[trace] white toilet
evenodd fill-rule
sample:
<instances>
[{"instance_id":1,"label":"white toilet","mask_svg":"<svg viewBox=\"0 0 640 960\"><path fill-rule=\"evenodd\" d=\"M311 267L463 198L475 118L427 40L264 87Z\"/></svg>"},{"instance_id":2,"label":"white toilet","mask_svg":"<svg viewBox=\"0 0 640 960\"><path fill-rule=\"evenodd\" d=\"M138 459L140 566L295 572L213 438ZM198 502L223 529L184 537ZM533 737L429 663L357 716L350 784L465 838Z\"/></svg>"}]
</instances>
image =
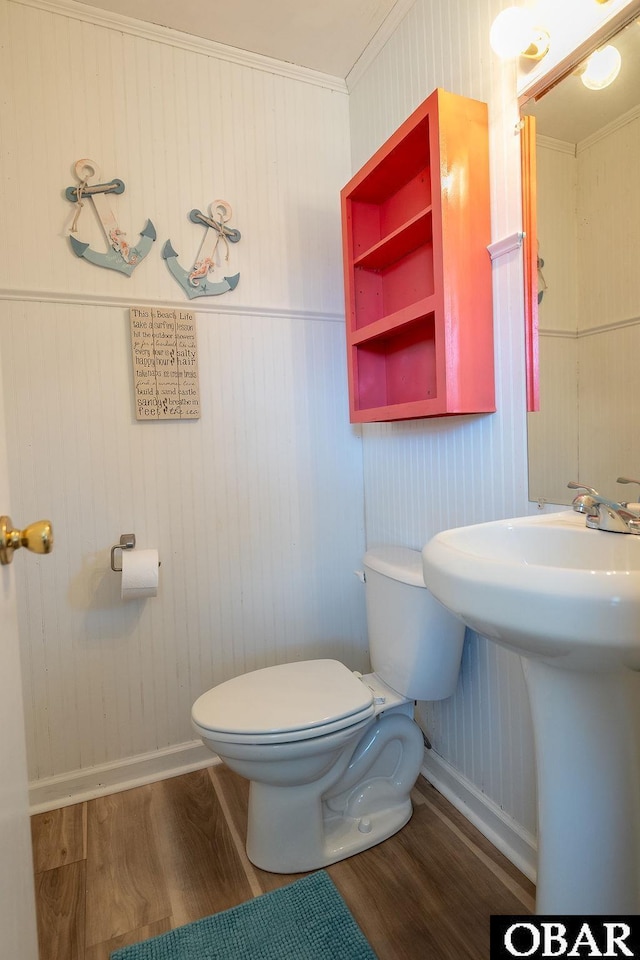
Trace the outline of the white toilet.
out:
<instances>
[{"instance_id":1,"label":"white toilet","mask_svg":"<svg viewBox=\"0 0 640 960\"><path fill-rule=\"evenodd\" d=\"M207 746L232 769L250 781L247 855L256 866L274 873L293 873L321 868L377 844L398 831L412 814L410 795L423 762L424 746L422 732L413 719L414 700L438 700L452 695L457 682L465 627L432 597L424 585L420 552L398 547L384 547L368 551L364 556L366 603L371 663L375 672L362 677L336 660L325 659L288 663L257 670L222 683L199 697L192 709L192 725Z\"/></svg>"}]
</instances>

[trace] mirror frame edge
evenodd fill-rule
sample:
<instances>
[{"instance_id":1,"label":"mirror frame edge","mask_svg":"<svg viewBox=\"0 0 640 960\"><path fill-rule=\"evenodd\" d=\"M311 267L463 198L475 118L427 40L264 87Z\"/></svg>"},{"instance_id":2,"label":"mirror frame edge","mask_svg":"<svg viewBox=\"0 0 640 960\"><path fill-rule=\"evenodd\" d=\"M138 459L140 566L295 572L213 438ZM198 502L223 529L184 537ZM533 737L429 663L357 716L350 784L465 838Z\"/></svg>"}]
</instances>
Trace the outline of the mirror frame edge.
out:
<instances>
[{"instance_id":1,"label":"mirror frame edge","mask_svg":"<svg viewBox=\"0 0 640 960\"><path fill-rule=\"evenodd\" d=\"M522 199L525 327L526 386L527 412L534 412L540 410L539 385L539 350L537 276L538 268L537 213L536 144L536 121L534 116L524 116L521 122L521 161Z\"/></svg>"}]
</instances>

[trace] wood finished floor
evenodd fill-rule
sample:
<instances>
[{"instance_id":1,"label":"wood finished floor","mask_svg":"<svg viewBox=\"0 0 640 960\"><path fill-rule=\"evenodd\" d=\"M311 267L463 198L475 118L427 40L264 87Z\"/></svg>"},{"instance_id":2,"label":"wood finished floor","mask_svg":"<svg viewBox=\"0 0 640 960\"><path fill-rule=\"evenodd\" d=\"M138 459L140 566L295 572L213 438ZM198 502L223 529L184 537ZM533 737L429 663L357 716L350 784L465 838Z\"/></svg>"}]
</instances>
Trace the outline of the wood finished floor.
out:
<instances>
[{"instance_id":1,"label":"wood finished floor","mask_svg":"<svg viewBox=\"0 0 640 960\"><path fill-rule=\"evenodd\" d=\"M265 873L249 863L244 848L248 783L221 765L32 817L32 827L40 960L108 960L111 951L233 906L299 877ZM383 844L326 868L380 960L486 960L489 956L489 915L532 913L534 889L531 883L421 777L414 791L414 815L406 827Z\"/></svg>"}]
</instances>

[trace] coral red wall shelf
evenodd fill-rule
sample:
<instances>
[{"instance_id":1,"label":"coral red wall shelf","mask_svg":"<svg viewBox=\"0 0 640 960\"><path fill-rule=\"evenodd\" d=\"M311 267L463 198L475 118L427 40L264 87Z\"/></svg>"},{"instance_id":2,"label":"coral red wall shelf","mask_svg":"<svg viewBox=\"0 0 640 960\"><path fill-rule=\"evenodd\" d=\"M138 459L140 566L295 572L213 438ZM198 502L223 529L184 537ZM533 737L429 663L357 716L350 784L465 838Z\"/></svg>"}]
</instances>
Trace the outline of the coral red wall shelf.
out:
<instances>
[{"instance_id":1,"label":"coral red wall shelf","mask_svg":"<svg viewBox=\"0 0 640 960\"><path fill-rule=\"evenodd\" d=\"M350 407L351 422L379 421L494 411L493 330L490 257L487 252L490 235L487 105L437 89L398 129L341 191Z\"/></svg>"}]
</instances>

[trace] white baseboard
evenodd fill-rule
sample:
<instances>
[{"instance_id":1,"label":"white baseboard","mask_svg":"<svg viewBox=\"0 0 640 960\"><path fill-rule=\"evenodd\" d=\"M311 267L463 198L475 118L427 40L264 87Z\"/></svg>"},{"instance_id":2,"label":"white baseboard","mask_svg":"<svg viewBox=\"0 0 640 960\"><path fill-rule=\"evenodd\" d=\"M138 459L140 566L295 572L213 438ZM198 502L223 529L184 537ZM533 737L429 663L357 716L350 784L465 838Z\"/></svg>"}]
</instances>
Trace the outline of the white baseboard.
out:
<instances>
[{"instance_id":1,"label":"white baseboard","mask_svg":"<svg viewBox=\"0 0 640 960\"><path fill-rule=\"evenodd\" d=\"M426 750L422 775L455 807L501 852L529 879L535 883L536 877L537 847L536 838L524 829L472 783L433 750Z\"/></svg>"},{"instance_id":2,"label":"white baseboard","mask_svg":"<svg viewBox=\"0 0 640 960\"><path fill-rule=\"evenodd\" d=\"M29 802L31 815L126 790L216 764L222 762L199 741L191 741L177 746L140 755L134 757L32 782L29 789ZM536 842L534 837L523 828L445 760L432 750L427 750L422 771L425 778L525 875L534 882L536 873Z\"/></svg>"},{"instance_id":3,"label":"white baseboard","mask_svg":"<svg viewBox=\"0 0 640 960\"><path fill-rule=\"evenodd\" d=\"M115 793L219 763L219 759L198 740L181 744L177 746L140 755L123 760L74 771L70 773L31 782L29 786L30 816L105 795Z\"/></svg>"}]
</instances>

